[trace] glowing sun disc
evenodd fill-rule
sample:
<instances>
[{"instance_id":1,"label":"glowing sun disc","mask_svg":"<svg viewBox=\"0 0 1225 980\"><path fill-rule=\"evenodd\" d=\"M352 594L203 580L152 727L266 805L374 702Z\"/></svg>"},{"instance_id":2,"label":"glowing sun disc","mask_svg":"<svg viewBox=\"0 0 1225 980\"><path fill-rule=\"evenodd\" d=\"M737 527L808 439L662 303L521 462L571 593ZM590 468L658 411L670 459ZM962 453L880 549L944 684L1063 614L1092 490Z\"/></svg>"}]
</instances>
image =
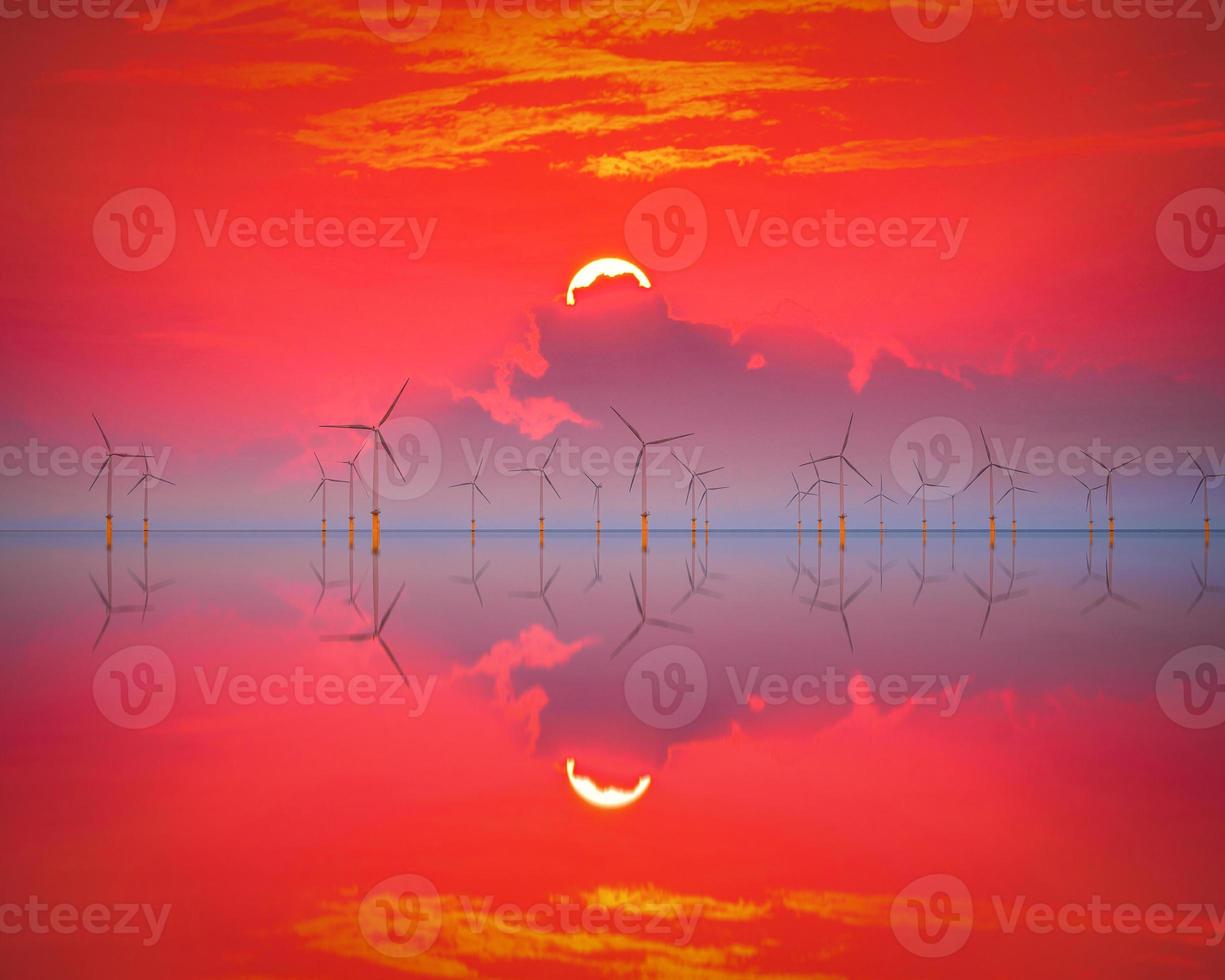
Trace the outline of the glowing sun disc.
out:
<instances>
[{"instance_id":1,"label":"glowing sun disc","mask_svg":"<svg viewBox=\"0 0 1225 980\"><path fill-rule=\"evenodd\" d=\"M575 776L575 758L566 758L567 777L572 788L581 799L594 806L607 809L614 809L626 807L640 799L651 784L651 778L648 774L641 776L636 786L630 790L609 786L601 786L595 783L587 776Z\"/></svg>"},{"instance_id":2,"label":"glowing sun disc","mask_svg":"<svg viewBox=\"0 0 1225 980\"><path fill-rule=\"evenodd\" d=\"M575 305L575 289L589 287L598 277L612 277L629 274L634 276L642 288L651 289L651 284L644 272L631 262L618 258L607 257L593 260L580 269L573 277L568 287L566 301L569 306Z\"/></svg>"}]
</instances>

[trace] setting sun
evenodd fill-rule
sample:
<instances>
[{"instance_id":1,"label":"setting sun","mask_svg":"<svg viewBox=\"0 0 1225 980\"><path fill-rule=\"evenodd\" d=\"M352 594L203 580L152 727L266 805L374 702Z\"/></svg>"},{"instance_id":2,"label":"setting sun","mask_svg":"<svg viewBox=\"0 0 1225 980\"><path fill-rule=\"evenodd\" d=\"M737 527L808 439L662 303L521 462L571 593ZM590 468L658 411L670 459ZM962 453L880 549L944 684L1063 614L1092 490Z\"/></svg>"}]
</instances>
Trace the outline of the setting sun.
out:
<instances>
[{"instance_id":1,"label":"setting sun","mask_svg":"<svg viewBox=\"0 0 1225 980\"><path fill-rule=\"evenodd\" d=\"M599 786L588 777L575 775L575 758L566 758L566 769L568 780L577 795L586 802L594 806L607 809L623 808L632 804L642 797L651 784L651 776L642 775L633 789L625 789L609 786Z\"/></svg>"},{"instance_id":2,"label":"setting sun","mask_svg":"<svg viewBox=\"0 0 1225 980\"><path fill-rule=\"evenodd\" d=\"M642 288L651 289L651 283L645 273L631 262L619 258L607 257L593 260L581 268L573 277L568 287L566 301L568 305L573 306L575 302L575 290L588 287L599 277L614 277L624 275L633 275Z\"/></svg>"}]
</instances>

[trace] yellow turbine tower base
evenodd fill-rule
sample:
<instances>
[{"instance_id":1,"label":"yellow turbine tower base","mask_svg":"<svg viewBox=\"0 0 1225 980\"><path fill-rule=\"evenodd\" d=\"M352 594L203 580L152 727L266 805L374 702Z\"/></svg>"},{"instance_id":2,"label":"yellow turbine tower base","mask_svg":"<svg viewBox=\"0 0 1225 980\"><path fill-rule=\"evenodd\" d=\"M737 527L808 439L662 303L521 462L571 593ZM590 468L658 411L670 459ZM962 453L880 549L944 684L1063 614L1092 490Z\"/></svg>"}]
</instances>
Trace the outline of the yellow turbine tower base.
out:
<instances>
[{"instance_id":1,"label":"yellow turbine tower base","mask_svg":"<svg viewBox=\"0 0 1225 980\"><path fill-rule=\"evenodd\" d=\"M108 550L112 547L113 539L113 529L112 516L108 514L106 517L106 528L105 532L106 540L106 546Z\"/></svg>"},{"instance_id":2,"label":"yellow turbine tower base","mask_svg":"<svg viewBox=\"0 0 1225 980\"><path fill-rule=\"evenodd\" d=\"M691 517L691 541L696 541L696 530L697 524L696 517Z\"/></svg>"},{"instance_id":3,"label":"yellow turbine tower base","mask_svg":"<svg viewBox=\"0 0 1225 980\"><path fill-rule=\"evenodd\" d=\"M1204 535L1205 545L1209 544L1210 538L1210 522L1207 516L1204 520Z\"/></svg>"},{"instance_id":4,"label":"yellow turbine tower base","mask_svg":"<svg viewBox=\"0 0 1225 980\"><path fill-rule=\"evenodd\" d=\"M845 549L846 543L846 522L845 515L839 515L839 545L841 549Z\"/></svg>"},{"instance_id":5,"label":"yellow turbine tower base","mask_svg":"<svg viewBox=\"0 0 1225 980\"><path fill-rule=\"evenodd\" d=\"M802 537L803 526L802 521L797 521L797 536Z\"/></svg>"},{"instance_id":6,"label":"yellow turbine tower base","mask_svg":"<svg viewBox=\"0 0 1225 980\"><path fill-rule=\"evenodd\" d=\"M641 543L642 551L645 552L648 550L648 536L649 532L648 521L648 515L644 512L641 516Z\"/></svg>"},{"instance_id":7,"label":"yellow turbine tower base","mask_svg":"<svg viewBox=\"0 0 1225 980\"><path fill-rule=\"evenodd\" d=\"M324 518L321 522L321 533L322 537L326 538L327 528L327 522Z\"/></svg>"},{"instance_id":8,"label":"yellow turbine tower base","mask_svg":"<svg viewBox=\"0 0 1225 980\"><path fill-rule=\"evenodd\" d=\"M143 542L147 545L149 534L149 522L147 518L144 518L143 523Z\"/></svg>"},{"instance_id":9,"label":"yellow turbine tower base","mask_svg":"<svg viewBox=\"0 0 1225 980\"><path fill-rule=\"evenodd\" d=\"M922 535L925 539L927 532L927 522L924 518L921 523L921 529Z\"/></svg>"},{"instance_id":10,"label":"yellow turbine tower base","mask_svg":"<svg viewBox=\"0 0 1225 980\"><path fill-rule=\"evenodd\" d=\"M823 520L819 518L817 526L818 534L822 533L823 529Z\"/></svg>"},{"instance_id":11,"label":"yellow turbine tower base","mask_svg":"<svg viewBox=\"0 0 1225 980\"><path fill-rule=\"evenodd\" d=\"M879 525L880 538L883 540L885 536L885 524L882 520Z\"/></svg>"},{"instance_id":12,"label":"yellow turbine tower base","mask_svg":"<svg viewBox=\"0 0 1225 980\"><path fill-rule=\"evenodd\" d=\"M539 544L542 549L544 547L545 521L543 517L539 517L538 534Z\"/></svg>"},{"instance_id":13,"label":"yellow turbine tower base","mask_svg":"<svg viewBox=\"0 0 1225 980\"><path fill-rule=\"evenodd\" d=\"M378 511L372 511L372 519L371 542L372 552L378 552L380 547L380 515Z\"/></svg>"},{"instance_id":14,"label":"yellow turbine tower base","mask_svg":"<svg viewBox=\"0 0 1225 980\"><path fill-rule=\"evenodd\" d=\"M348 544L350 549L353 548L355 535L355 522L353 517L350 516L348 526Z\"/></svg>"},{"instance_id":15,"label":"yellow turbine tower base","mask_svg":"<svg viewBox=\"0 0 1225 980\"><path fill-rule=\"evenodd\" d=\"M709 520L704 521L704 535L707 539L709 537Z\"/></svg>"},{"instance_id":16,"label":"yellow turbine tower base","mask_svg":"<svg viewBox=\"0 0 1225 980\"><path fill-rule=\"evenodd\" d=\"M470 530L472 535L475 536L476 526L476 522L473 518L470 522Z\"/></svg>"},{"instance_id":17,"label":"yellow turbine tower base","mask_svg":"<svg viewBox=\"0 0 1225 980\"><path fill-rule=\"evenodd\" d=\"M595 526L595 530L597 537L600 535L601 529L601 521L597 519Z\"/></svg>"},{"instance_id":18,"label":"yellow turbine tower base","mask_svg":"<svg viewBox=\"0 0 1225 980\"><path fill-rule=\"evenodd\" d=\"M994 548L996 533L996 520L993 514L989 519L989 541L990 547Z\"/></svg>"}]
</instances>

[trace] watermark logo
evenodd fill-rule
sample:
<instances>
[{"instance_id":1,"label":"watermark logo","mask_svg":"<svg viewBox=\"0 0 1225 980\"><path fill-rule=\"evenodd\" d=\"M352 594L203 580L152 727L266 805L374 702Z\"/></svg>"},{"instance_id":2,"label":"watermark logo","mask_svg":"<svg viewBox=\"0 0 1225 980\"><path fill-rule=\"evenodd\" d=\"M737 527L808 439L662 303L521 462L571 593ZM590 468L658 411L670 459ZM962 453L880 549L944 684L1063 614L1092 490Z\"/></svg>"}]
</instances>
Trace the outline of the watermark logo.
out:
<instances>
[{"instance_id":1,"label":"watermark logo","mask_svg":"<svg viewBox=\"0 0 1225 980\"><path fill-rule=\"evenodd\" d=\"M656 729L677 729L692 723L705 707L708 691L708 679L705 664L695 650L677 645L668 645L648 652L633 663L626 674L624 688L626 703L639 720Z\"/></svg>"},{"instance_id":2,"label":"watermark logo","mask_svg":"<svg viewBox=\"0 0 1225 980\"><path fill-rule=\"evenodd\" d=\"M379 493L381 498L404 501L418 499L432 490L441 476L443 457L441 438L436 428L426 419L410 416L402 416L389 421L380 429L397 466L392 466L384 450L369 446L358 459L358 472L367 486L372 486L373 465L379 465Z\"/></svg>"},{"instance_id":3,"label":"watermark logo","mask_svg":"<svg viewBox=\"0 0 1225 980\"><path fill-rule=\"evenodd\" d=\"M394 958L407 958L422 954L432 946L439 936L442 925L442 911L439 893L431 881L419 875L403 874L390 877L376 885L365 895L358 908L359 929L369 945L382 955Z\"/></svg>"},{"instance_id":4,"label":"watermark logo","mask_svg":"<svg viewBox=\"0 0 1225 980\"><path fill-rule=\"evenodd\" d=\"M96 213L93 224L93 238L98 252L108 263L121 270L134 272L147 271L160 266L172 252L176 236L176 221L174 208L168 198L159 191L148 187L129 189L113 196Z\"/></svg>"},{"instance_id":5,"label":"watermark logo","mask_svg":"<svg viewBox=\"0 0 1225 980\"><path fill-rule=\"evenodd\" d=\"M1197 188L1180 194L1167 204L1158 217L1156 224L1157 243L1165 257L1176 266L1187 271L1199 272L1215 270L1225 264L1225 191L1214 188Z\"/></svg>"},{"instance_id":6,"label":"watermark logo","mask_svg":"<svg viewBox=\"0 0 1225 980\"><path fill-rule=\"evenodd\" d=\"M1156 684L1156 697L1163 711L1172 721L1187 729L1205 729L1215 727L1225 722L1225 649L1209 645L1202 645L1183 650L1168 660L1159 673Z\"/></svg>"},{"instance_id":7,"label":"watermark logo","mask_svg":"<svg viewBox=\"0 0 1225 980\"><path fill-rule=\"evenodd\" d=\"M176 692L176 673L172 662L162 650L151 646L131 646L114 653L99 666L93 681L93 698L103 716L118 727L135 730L152 727L165 719L174 705Z\"/></svg>"},{"instance_id":8,"label":"watermark logo","mask_svg":"<svg viewBox=\"0 0 1225 980\"><path fill-rule=\"evenodd\" d=\"M890 8L894 21L902 31L915 40L926 43L937 43L950 40L961 34L969 24L973 9L973 0L954 0L950 3L943 0L890 0Z\"/></svg>"},{"instance_id":9,"label":"watermark logo","mask_svg":"<svg viewBox=\"0 0 1225 980\"><path fill-rule=\"evenodd\" d=\"M359 12L368 29L379 37L394 43L410 42L423 38L434 30L440 18L442 7L442 0L358 0Z\"/></svg>"},{"instance_id":10,"label":"watermark logo","mask_svg":"<svg viewBox=\"0 0 1225 980\"><path fill-rule=\"evenodd\" d=\"M950 417L928 417L912 423L894 439L890 452L890 468L893 478L907 494L911 494L919 487L919 473L929 485L938 485L951 493L959 492L970 480L973 463L973 441L969 430L959 421Z\"/></svg>"},{"instance_id":11,"label":"watermark logo","mask_svg":"<svg viewBox=\"0 0 1225 980\"><path fill-rule=\"evenodd\" d=\"M947 874L931 874L912 881L895 897L890 910L891 927L898 942L911 953L926 958L948 957L961 949L968 941L973 925L974 914L972 898L965 883L955 876Z\"/></svg>"},{"instance_id":12,"label":"watermark logo","mask_svg":"<svg viewBox=\"0 0 1225 980\"><path fill-rule=\"evenodd\" d=\"M656 271L676 271L690 267L701 257L707 244L709 228L706 210L700 198L692 191L679 188L666 188L652 192L637 202L627 215L624 228L627 247L640 263Z\"/></svg>"}]
</instances>

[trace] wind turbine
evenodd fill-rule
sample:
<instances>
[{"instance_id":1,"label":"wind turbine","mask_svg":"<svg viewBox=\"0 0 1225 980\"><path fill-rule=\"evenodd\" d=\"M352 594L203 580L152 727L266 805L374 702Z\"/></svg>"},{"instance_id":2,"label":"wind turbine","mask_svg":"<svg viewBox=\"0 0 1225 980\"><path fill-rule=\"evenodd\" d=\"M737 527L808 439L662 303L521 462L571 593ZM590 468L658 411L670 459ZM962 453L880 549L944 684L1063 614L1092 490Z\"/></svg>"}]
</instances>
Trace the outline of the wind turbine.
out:
<instances>
[{"instance_id":1,"label":"wind turbine","mask_svg":"<svg viewBox=\"0 0 1225 980\"><path fill-rule=\"evenodd\" d=\"M647 499L647 477L645 464L645 454L648 447L661 445L694 435L692 432L660 439L648 441L644 439L640 433L623 415L610 405L610 408L626 426L640 443L640 450L636 460L628 490L631 491L640 466L643 470L641 485L642 511L641 516L642 526L642 549L646 550L648 542L648 529L649 513Z\"/></svg>"},{"instance_id":2,"label":"wind turbine","mask_svg":"<svg viewBox=\"0 0 1225 980\"><path fill-rule=\"evenodd\" d=\"M1208 480L1220 478L1225 474L1207 473L1194 456L1187 454L1201 474L1201 478L1197 485L1191 501L1193 502L1202 487L1204 498L1204 530L1205 542L1208 542L1210 535L1210 520L1209 515Z\"/></svg>"},{"instance_id":3,"label":"wind turbine","mask_svg":"<svg viewBox=\"0 0 1225 980\"><path fill-rule=\"evenodd\" d=\"M916 461L914 465L919 484L908 502L912 503L916 495L921 497L921 529L924 536L926 535L927 527L926 500L926 488L948 489L945 485L930 483L919 469ZM952 526L955 530L955 517ZM950 502L954 496L950 495Z\"/></svg>"},{"instance_id":4,"label":"wind turbine","mask_svg":"<svg viewBox=\"0 0 1225 980\"><path fill-rule=\"evenodd\" d=\"M1002 494L998 502L1002 502L1006 498L1011 497L1011 532L1014 539L1017 531L1016 506L1017 493L1021 492L1030 493L1037 493L1027 488L1017 486L1014 481L1011 472L1008 473L1009 485L1009 489Z\"/></svg>"},{"instance_id":5,"label":"wind turbine","mask_svg":"<svg viewBox=\"0 0 1225 980\"><path fill-rule=\"evenodd\" d=\"M846 451L853 422L853 412L850 417L845 435L839 453L834 454L811 461L813 465L828 461L837 460L839 469L838 479L839 493L839 537L840 547L845 547L846 520L845 497L845 473L844 466L848 466L870 487L870 483L850 461L846 456Z\"/></svg>"},{"instance_id":6,"label":"wind turbine","mask_svg":"<svg viewBox=\"0 0 1225 980\"><path fill-rule=\"evenodd\" d=\"M560 571L560 565L557 566L552 574L546 582L543 575L544 565L544 551L541 547L539 554L538 579L539 585L537 591L512 591L507 594L511 597L525 599L539 599L544 605L556 629L559 625L557 618L549 601L547 593Z\"/></svg>"},{"instance_id":7,"label":"wind turbine","mask_svg":"<svg viewBox=\"0 0 1225 980\"><path fill-rule=\"evenodd\" d=\"M383 637L383 631L405 588L405 583L401 583L400 587L385 613L379 618L379 599L380 595L379 580L379 555L375 551L372 556L372 609L371 628L369 632L350 634L321 635L321 640L333 642L361 642L367 640L376 640L396 669L407 688L410 683L389 645ZM361 614L354 600L354 608Z\"/></svg>"},{"instance_id":8,"label":"wind turbine","mask_svg":"<svg viewBox=\"0 0 1225 980\"><path fill-rule=\"evenodd\" d=\"M349 502L348 525L350 547L352 547L355 529L354 482L354 478L362 479L356 465L357 460L364 449L365 440L350 459L339 461L348 467L348 498ZM377 467L377 451L375 464Z\"/></svg>"},{"instance_id":9,"label":"wind turbine","mask_svg":"<svg viewBox=\"0 0 1225 980\"><path fill-rule=\"evenodd\" d=\"M476 528L476 519L475 498L478 493L488 503L492 503L484 492L479 486L479 476L484 464L484 458L478 464L472 480L451 485L451 488L470 487L470 533L474 537Z\"/></svg>"},{"instance_id":10,"label":"wind turbine","mask_svg":"<svg viewBox=\"0 0 1225 980\"><path fill-rule=\"evenodd\" d=\"M1197 570L1193 561L1191 563L1192 570L1199 585L1199 592L1185 612L1189 615L1199 603L1206 593L1220 594L1225 592L1225 588L1209 585L1209 543L1205 540L1203 551L1203 575Z\"/></svg>"},{"instance_id":11,"label":"wind turbine","mask_svg":"<svg viewBox=\"0 0 1225 980\"><path fill-rule=\"evenodd\" d=\"M129 567L128 571L129 575L141 590L144 595L144 601L141 613L142 623L149 608L149 598L152 593L175 584L175 579L168 579L155 583L151 583L149 572L148 550L146 546L143 550L143 578L138 577Z\"/></svg>"},{"instance_id":12,"label":"wind turbine","mask_svg":"<svg viewBox=\"0 0 1225 980\"><path fill-rule=\"evenodd\" d=\"M326 474L317 454L313 454L316 460L321 476L320 482L316 487L309 500L313 500L322 491L322 510L321 533L325 538L327 531L327 522L326 518L327 510L327 498L326 487L328 483L343 483L344 481L326 477Z\"/></svg>"},{"instance_id":13,"label":"wind turbine","mask_svg":"<svg viewBox=\"0 0 1225 980\"><path fill-rule=\"evenodd\" d=\"M539 474L539 528L540 544L543 549L545 520L544 511L544 486L546 482L560 500L560 494L545 471L556 449L558 442L556 439L541 467L516 467L511 469L518 472L534 472Z\"/></svg>"},{"instance_id":14,"label":"wind turbine","mask_svg":"<svg viewBox=\"0 0 1225 980\"><path fill-rule=\"evenodd\" d=\"M629 645L645 626L651 626L686 633L693 633L692 628L684 625L649 616L647 612L646 599L647 592L645 577L642 598L640 599L632 573L629 576L636 606L639 616L639 622L619 645L610 653L610 659L615 658L625 647Z\"/></svg>"},{"instance_id":15,"label":"wind turbine","mask_svg":"<svg viewBox=\"0 0 1225 980\"><path fill-rule=\"evenodd\" d=\"M476 565L476 543L474 535L471 541L470 566L470 575L466 577L451 575L450 580L456 583L472 587L482 608L483 606L483 598L479 586L479 581L491 563L487 560L477 572Z\"/></svg>"},{"instance_id":16,"label":"wind turbine","mask_svg":"<svg viewBox=\"0 0 1225 980\"><path fill-rule=\"evenodd\" d=\"M142 607L133 605L115 606L113 602L113 574L112 553L108 547L106 554L106 581L107 585L105 594L90 572L89 577L105 609L105 615L104 622L90 650L96 650L109 625L113 613L128 613L140 611Z\"/></svg>"},{"instance_id":17,"label":"wind turbine","mask_svg":"<svg viewBox=\"0 0 1225 980\"><path fill-rule=\"evenodd\" d=\"M142 458L143 454L116 452L111 445L97 418L96 414L91 414L102 437L107 453L102 465L89 486L89 491L93 488L104 470L107 474L106 491L106 513L105 517L106 545L108 549L112 546L113 520L112 508L113 490L113 460L117 458Z\"/></svg>"},{"instance_id":18,"label":"wind turbine","mask_svg":"<svg viewBox=\"0 0 1225 980\"><path fill-rule=\"evenodd\" d=\"M865 501L865 504L875 501L879 501L879 524L880 532L882 539L885 531L885 524L883 518L883 503L887 500L891 503L897 504L893 499L883 493L883 475L879 477L878 489L878 493Z\"/></svg>"},{"instance_id":19,"label":"wind turbine","mask_svg":"<svg viewBox=\"0 0 1225 980\"><path fill-rule=\"evenodd\" d=\"M152 474L149 467L149 455L142 455L144 471L133 486L128 492L129 495L139 487L144 486L143 501L143 539L147 544L149 529L149 482L153 480L173 486L173 482ZM141 447L142 453L146 450L142 442Z\"/></svg>"},{"instance_id":20,"label":"wind turbine","mask_svg":"<svg viewBox=\"0 0 1225 980\"><path fill-rule=\"evenodd\" d=\"M698 506L704 510L704 530L707 538L709 533L709 494L719 490L728 489L729 487L725 485L723 486L705 487L700 500Z\"/></svg>"},{"instance_id":21,"label":"wind turbine","mask_svg":"<svg viewBox=\"0 0 1225 980\"><path fill-rule=\"evenodd\" d=\"M1123 596L1115 591L1113 570L1114 548L1108 548L1106 560L1105 587L1106 591L1101 597L1084 607L1081 611L1082 616L1086 615L1109 600L1117 602L1134 610L1142 608L1135 602Z\"/></svg>"},{"instance_id":22,"label":"wind turbine","mask_svg":"<svg viewBox=\"0 0 1225 980\"><path fill-rule=\"evenodd\" d=\"M832 583L833 579L820 581L816 593L808 603L810 611L815 607L831 612L838 612L842 621L850 649L853 653L854 646L846 611L870 584L870 576L866 577L863 582L848 598L845 592L845 548L839 547L839 572L837 580L839 588L839 596L837 605L818 600L820 585ZM820 547L818 547L818 556L820 559Z\"/></svg>"},{"instance_id":23,"label":"wind turbine","mask_svg":"<svg viewBox=\"0 0 1225 980\"><path fill-rule=\"evenodd\" d=\"M700 562L696 548L696 541L692 541L691 546L691 553L690 560L684 563L689 584L689 588L671 608L671 612L676 612L695 595L699 595L710 598L723 599L723 594L706 587L707 580L711 577L704 562ZM797 543L797 551L800 549Z\"/></svg>"},{"instance_id":24,"label":"wind turbine","mask_svg":"<svg viewBox=\"0 0 1225 980\"><path fill-rule=\"evenodd\" d=\"M1112 544L1115 527L1115 520L1113 502L1113 479L1115 471L1139 459L1138 455L1130 457L1112 467L1108 467L1105 463L1093 456L1087 451L1082 449L1080 452L1106 473L1105 492L1108 514L1109 539Z\"/></svg>"},{"instance_id":25,"label":"wind turbine","mask_svg":"<svg viewBox=\"0 0 1225 980\"><path fill-rule=\"evenodd\" d=\"M816 489L818 520L817 524L818 536L822 535L823 529L823 510L822 485L836 485L833 481L822 479L820 475L818 461L814 459L811 450L809 453L809 460L802 464L802 466L812 466L816 481L814 485Z\"/></svg>"},{"instance_id":26,"label":"wind turbine","mask_svg":"<svg viewBox=\"0 0 1225 980\"><path fill-rule=\"evenodd\" d=\"M1094 529L1094 520L1092 502L1092 494L1095 492L1104 488L1106 484L1103 484L1091 487L1077 476L1074 475L1074 479L1086 490L1086 509L1088 513L1088 529L1091 537Z\"/></svg>"},{"instance_id":27,"label":"wind turbine","mask_svg":"<svg viewBox=\"0 0 1225 980\"><path fill-rule=\"evenodd\" d=\"M1025 473L1027 471L1006 466L995 461L984 432L980 425L980 435L982 439L988 462L966 485L966 489L985 473L988 478L989 528L989 543L993 548L995 540L996 522L995 508L996 502L994 492L994 473L997 469L1003 472Z\"/></svg>"},{"instance_id":28,"label":"wind turbine","mask_svg":"<svg viewBox=\"0 0 1225 980\"><path fill-rule=\"evenodd\" d=\"M598 539L601 529L601 519L600 494L603 487L602 483L598 483L584 470L583 474L588 480L594 488L593 507L595 514L595 528Z\"/></svg>"},{"instance_id":29,"label":"wind turbine","mask_svg":"<svg viewBox=\"0 0 1225 980\"><path fill-rule=\"evenodd\" d=\"M319 427L351 429L373 433L376 442L372 467L372 551L378 552L380 540L380 514L378 492L379 455L378 451L381 447L402 481L404 477L388 445L381 432L381 427L389 419L410 379L407 378L380 421L373 425L353 423L349 424L326 424Z\"/></svg>"},{"instance_id":30,"label":"wind turbine","mask_svg":"<svg viewBox=\"0 0 1225 980\"><path fill-rule=\"evenodd\" d=\"M805 490L801 488L794 473L792 473L793 483L796 490L785 506L790 506L791 502L795 502L797 509L797 533L802 535L803 522L802 519L802 507L804 498L810 496L818 496L813 491L813 487L819 486L819 478Z\"/></svg>"},{"instance_id":31,"label":"wind turbine","mask_svg":"<svg viewBox=\"0 0 1225 980\"><path fill-rule=\"evenodd\" d=\"M980 640L982 638L995 602L1024 597L1028 592L1024 589L1014 593L1012 589L1012 578L1008 591L1002 595L996 595L994 588L995 566L994 545L989 543L988 562L987 589L983 590L968 573L963 573L964 578L971 587L986 602L986 608L979 635Z\"/></svg>"},{"instance_id":32,"label":"wind turbine","mask_svg":"<svg viewBox=\"0 0 1225 980\"><path fill-rule=\"evenodd\" d=\"M908 558L908 564L919 583L915 594L912 600L912 606L917 604L919 598L928 581L937 582L944 582L948 577L944 575L937 575L929 576L926 567L926 540L925 535L921 540L921 554L920 567L916 567Z\"/></svg>"},{"instance_id":33,"label":"wind turbine","mask_svg":"<svg viewBox=\"0 0 1225 980\"><path fill-rule=\"evenodd\" d=\"M672 454L689 475L685 501L691 503L691 543L696 543L697 500L698 501L697 485L701 484L703 488L707 487L704 477L725 468L721 466L701 471L695 471L689 467L674 449Z\"/></svg>"}]
</instances>

